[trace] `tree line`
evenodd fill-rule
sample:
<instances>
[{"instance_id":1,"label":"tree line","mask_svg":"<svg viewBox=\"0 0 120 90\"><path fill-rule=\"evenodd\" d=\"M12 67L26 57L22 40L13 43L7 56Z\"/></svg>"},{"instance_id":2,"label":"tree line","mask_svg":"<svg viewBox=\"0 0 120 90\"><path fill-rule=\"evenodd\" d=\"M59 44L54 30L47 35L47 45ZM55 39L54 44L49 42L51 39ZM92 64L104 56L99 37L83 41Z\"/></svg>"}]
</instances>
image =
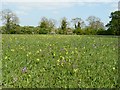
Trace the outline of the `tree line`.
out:
<instances>
[{"instance_id":1,"label":"tree line","mask_svg":"<svg viewBox=\"0 0 120 90\"><path fill-rule=\"evenodd\" d=\"M88 24L87 26L84 21L80 18L76 17L76 18L71 19L71 21L68 21L66 17L63 17L60 22L60 26L58 27L56 27L56 20L54 19L49 19L45 17L42 17L40 21L38 26L20 26L19 23L19 19L15 13L8 9L6 9L0 12L1 20L0 20L3 24L4 25L0 27L0 32L3 34L57 34L74 35L74 34L81 35L120 35L120 11L118 11L112 12L110 16L111 20L107 25L104 25L100 18L94 16L90 16L85 20L89 23ZM69 25L72 24L72 26Z\"/></svg>"}]
</instances>

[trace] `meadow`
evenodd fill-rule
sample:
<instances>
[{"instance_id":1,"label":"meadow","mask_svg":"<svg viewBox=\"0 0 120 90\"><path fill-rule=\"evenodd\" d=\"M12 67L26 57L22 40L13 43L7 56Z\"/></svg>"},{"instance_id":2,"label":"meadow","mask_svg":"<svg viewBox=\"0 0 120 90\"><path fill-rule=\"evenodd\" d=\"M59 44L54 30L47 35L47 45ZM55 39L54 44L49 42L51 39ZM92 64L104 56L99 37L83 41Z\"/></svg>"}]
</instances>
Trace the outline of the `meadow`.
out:
<instances>
[{"instance_id":1,"label":"meadow","mask_svg":"<svg viewBox=\"0 0 120 90\"><path fill-rule=\"evenodd\" d=\"M5 88L18 88L16 87L23 88L56 88L109 88L113 88L118 87L118 82L117 84L118 76L118 63L117 65L118 59L118 39L117 37L109 36L101 36L79 35L11 35L3 34L2 37L2 87Z\"/></svg>"}]
</instances>

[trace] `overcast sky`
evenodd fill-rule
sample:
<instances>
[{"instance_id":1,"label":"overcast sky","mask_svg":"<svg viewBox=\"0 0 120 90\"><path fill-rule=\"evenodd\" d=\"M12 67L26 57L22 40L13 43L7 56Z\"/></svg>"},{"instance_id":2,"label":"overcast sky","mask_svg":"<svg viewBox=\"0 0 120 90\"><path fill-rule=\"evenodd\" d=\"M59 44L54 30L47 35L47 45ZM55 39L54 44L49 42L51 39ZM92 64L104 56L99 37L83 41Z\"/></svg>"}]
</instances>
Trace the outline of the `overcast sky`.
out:
<instances>
[{"instance_id":1,"label":"overcast sky","mask_svg":"<svg viewBox=\"0 0 120 90\"><path fill-rule=\"evenodd\" d=\"M85 21L88 17L89 16L94 16L99 17L104 24L108 23L109 19L110 13L118 9L118 2L119 0L86 0L43 0L18 0L20 1L14 0L2 0L2 7L0 7L0 9L10 9L14 12L16 13L20 20L20 25L30 25L37 26L41 18L42 17L44 16L48 18L52 18L57 20L57 22L61 22L60 21L62 17L65 17L69 20L67 21L71 21L72 18L79 17L83 19ZM59 25L59 24L60 23L56 24Z\"/></svg>"}]
</instances>

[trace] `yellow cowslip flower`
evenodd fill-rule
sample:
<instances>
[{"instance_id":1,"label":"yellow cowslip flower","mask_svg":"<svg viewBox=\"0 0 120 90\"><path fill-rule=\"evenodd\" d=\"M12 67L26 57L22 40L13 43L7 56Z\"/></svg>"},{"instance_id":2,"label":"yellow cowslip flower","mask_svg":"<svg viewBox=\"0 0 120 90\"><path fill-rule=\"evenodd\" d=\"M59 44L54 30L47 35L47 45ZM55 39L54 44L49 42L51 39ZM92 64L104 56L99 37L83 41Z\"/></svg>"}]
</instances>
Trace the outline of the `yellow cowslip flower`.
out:
<instances>
[{"instance_id":1,"label":"yellow cowslip flower","mask_svg":"<svg viewBox=\"0 0 120 90\"><path fill-rule=\"evenodd\" d=\"M5 59L7 59L7 56L5 56Z\"/></svg>"},{"instance_id":2,"label":"yellow cowslip flower","mask_svg":"<svg viewBox=\"0 0 120 90\"><path fill-rule=\"evenodd\" d=\"M42 51L40 48L40 53Z\"/></svg>"},{"instance_id":3,"label":"yellow cowslip flower","mask_svg":"<svg viewBox=\"0 0 120 90\"><path fill-rule=\"evenodd\" d=\"M85 47L82 48L85 49Z\"/></svg>"},{"instance_id":4,"label":"yellow cowslip flower","mask_svg":"<svg viewBox=\"0 0 120 90\"><path fill-rule=\"evenodd\" d=\"M72 70L75 72L76 72L79 70L77 69Z\"/></svg>"},{"instance_id":5,"label":"yellow cowslip flower","mask_svg":"<svg viewBox=\"0 0 120 90\"><path fill-rule=\"evenodd\" d=\"M39 51L35 52L38 53L39 53Z\"/></svg>"},{"instance_id":6,"label":"yellow cowslip flower","mask_svg":"<svg viewBox=\"0 0 120 90\"><path fill-rule=\"evenodd\" d=\"M29 56L27 53L27 58Z\"/></svg>"},{"instance_id":7,"label":"yellow cowslip flower","mask_svg":"<svg viewBox=\"0 0 120 90\"><path fill-rule=\"evenodd\" d=\"M41 59L37 58L37 62L38 61Z\"/></svg>"},{"instance_id":8,"label":"yellow cowslip flower","mask_svg":"<svg viewBox=\"0 0 120 90\"><path fill-rule=\"evenodd\" d=\"M72 54L74 54L74 51L72 51Z\"/></svg>"},{"instance_id":9,"label":"yellow cowslip flower","mask_svg":"<svg viewBox=\"0 0 120 90\"><path fill-rule=\"evenodd\" d=\"M58 62L60 62L59 58L57 61Z\"/></svg>"},{"instance_id":10,"label":"yellow cowslip flower","mask_svg":"<svg viewBox=\"0 0 120 90\"><path fill-rule=\"evenodd\" d=\"M28 76L31 77L30 73Z\"/></svg>"},{"instance_id":11,"label":"yellow cowslip flower","mask_svg":"<svg viewBox=\"0 0 120 90\"><path fill-rule=\"evenodd\" d=\"M62 58L62 56L59 57Z\"/></svg>"},{"instance_id":12,"label":"yellow cowslip flower","mask_svg":"<svg viewBox=\"0 0 120 90\"><path fill-rule=\"evenodd\" d=\"M58 58L57 63L58 66L60 62L60 61Z\"/></svg>"},{"instance_id":13,"label":"yellow cowslip flower","mask_svg":"<svg viewBox=\"0 0 120 90\"><path fill-rule=\"evenodd\" d=\"M68 54L68 52L65 53Z\"/></svg>"},{"instance_id":14,"label":"yellow cowslip flower","mask_svg":"<svg viewBox=\"0 0 120 90\"><path fill-rule=\"evenodd\" d=\"M55 53L52 55L55 56Z\"/></svg>"},{"instance_id":15,"label":"yellow cowslip flower","mask_svg":"<svg viewBox=\"0 0 120 90\"><path fill-rule=\"evenodd\" d=\"M14 49L11 49L12 52L14 52Z\"/></svg>"},{"instance_id":16,"label":"yellow cowslip flower","mask_svg":"<svg viewBox=\"0 0 120 90\"><path fill-rule=\"evenodd\" d=\"M31 53L32 52L27 53L30 55Z\"/></svg>"},{"instance_id":17,"label":"yellow cowslip flower","mask_svg":"<svg viewBox=\"0 0 120 90\"><path fill-rule=\"evenodd\" d=\"M77 50L77 48L74 49Z\"/></svg>"}]
</instances>

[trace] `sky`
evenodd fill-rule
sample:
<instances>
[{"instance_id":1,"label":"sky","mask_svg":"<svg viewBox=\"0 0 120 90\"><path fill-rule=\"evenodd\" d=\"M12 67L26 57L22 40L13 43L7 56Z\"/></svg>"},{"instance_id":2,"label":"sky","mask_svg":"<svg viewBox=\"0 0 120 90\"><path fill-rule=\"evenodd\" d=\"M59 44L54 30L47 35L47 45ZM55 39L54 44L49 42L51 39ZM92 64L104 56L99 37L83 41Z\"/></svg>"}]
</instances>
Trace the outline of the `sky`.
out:
<instances>
[{"instance_id":1,"label":"sky","mask_svg":"<svg viewBox=\"0 0 120 90\"><path fill-rule=\"evenodd\" d=\"M58 27L60 23L59 23L62 18L65 16L70 23L71 19L78 17L82 19L87 23L86 20L89 16L95 16L100 18L102 22L106 25L109 21L110 20L109 17L111 12L118 10L118 2L119 0L85 0L43 0L18 0L2 0L0 1L2 5L1 4L0 10L9 9L13 11L18 16L20 21L20 25L25 26L27 25L32 26L38 26L39 23L42 17L47 17L48 19L52 19L51 18L56 20L56 24Z\"/></svg>"}]
</instances>

